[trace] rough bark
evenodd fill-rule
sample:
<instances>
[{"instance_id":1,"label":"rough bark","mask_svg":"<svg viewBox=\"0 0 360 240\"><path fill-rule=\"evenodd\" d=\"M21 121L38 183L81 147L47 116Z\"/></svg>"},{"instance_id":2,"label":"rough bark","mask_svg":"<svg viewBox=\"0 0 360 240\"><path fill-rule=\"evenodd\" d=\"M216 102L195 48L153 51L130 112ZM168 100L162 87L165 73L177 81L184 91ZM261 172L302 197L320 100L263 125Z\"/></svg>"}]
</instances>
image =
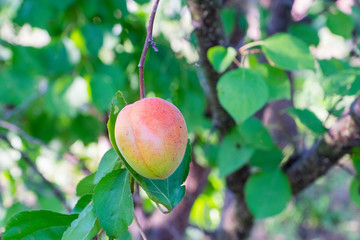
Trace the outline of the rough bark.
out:
<instances>
[{"instance_id":1,"label":"rough bark","mask_svg":"<svg viewBox=\"0 0 360 240\"><path fill-rule=\"evenodd\" d=\"M221 107L217 94L216 85L221 75L214 70L207 58L207 50L212 47L218 45L223 45L225 44L223 27L221 23L220 14L221 5L219 0L188 0L188 4L191 12L199 49L201 63L206 79L202 84L211 107L213 123L219 130L221 139L227 133L229 129L235 126L235 122L225 110ZM223 223L221 231L220 238L233 239L243 239L248 235L253 223L253 219L245 203L243 187L249 175L249 170L246 166L227 178L228 187L234 194L236 204L232 210L227 211L226 217L233 220L231 224Z\"/></svg>"},{"instance_id":2,"label":"rough bark","mask_svg":"<svg viewBox=\"0 0 360 240\"><path fill-rule=\"evenodd\" d=\"M360 146L360 96L358 96L351 106L349 112L339 119L337 123L322 137L313 145L311 149L305 152L295 161L290 161L284 165L283 169L287 174L291 184L293 195L297 194L311 184L318 178L322 176L345 155L351 152L353 147Z\"/></svg>"},{"instance_id":3,"label":"rough bark","mask_svg":"<svg viewBox=\"0 0 360 240\"><path fill-rule=\"evenodd\" d=\"M341 157L350 152L352 146L359 145L359 130L360 114L359 99L353 106L351 116L349 114L339 120L339 122L317 143L311 149L300 156L296 155L284 166L283 170L287 173L295 195L308 186L315 180L326 173ZM228 130L236 124L221 106L217 97L216 86L220 76L212 67L207 59L207 51L210 47L224 44L224 38L223 31L220 21L219 11L221 8L220 2L216 0L188 0L188 4L191 12L199 49L201 64L206 78L202 84L211 107L213 123L220 131L220 137L225 135ZM253 223L253 218L246 206L244 198L244 185L250 174L249 166L246 166L227 177L227 185L236 200L236 205L229 206L224 213L231 213L226 215L231 221L224 219L221 231L219 236L213 238L225 240L226 239L246 239L251 230ZM272 12L268 29L269 35L286 30L291 20L291 8L294 0L273 0L271 8ZM345 129L351 129L352 134L341 132Z\"/></svg>"},{"instance_id":4,"label":"rough bark","mask_svg":"<svg viewBox=\"0 0 360 240\"><path fill-rule=\"evenodd\" d=\"M252 228L254 219L249 210L246 204L245 200L244 191L244 187L247 180L250 175L250 167L246 165L246 166L240 169L226 178L227 186L232 192L235 196L235 204L232 210L227 212L230 214L224 215L232 220L224 223L222 227L223 231L225 231L229 237L229 239L246 239L248 236Z\"/></svg>"},{"instance_id":5,"label":"rough bark","mask_svg":"<svg viewBox=\"0 0 360 240\"><path fill-rule=\"evenodd\" d=\"M253 217L249 211L245 202L244 193L244 187L247 179L250 175L250 171L248 165L231 174L227 179L227 187L235 194L236 204L234 212L236 218L230 214L229 217L233 218L232 224L223 225L223 230L226 234L224 235L231 239L246 239L250 234L253 224ZM292 141L293 137L297 132L295 123L292 118L283 113L283 109L292 105L292 101L284 100L279 101L267 105L261 112L265 125L276 125L278 130L273 130L271 134L277 144L283 147L287 144ZM286 31L291 21L291 9L293 4L293 0L273 0L271 4L269 23L267 31L269 36L278 32L282 32Z\"/></svg>"},{"instance_id":6,"label":"rough bark","mask_svg":"<svg viewBox=\"0 0 360 240\"><path fill-rule=\"evenodd\" d=\"M211 108L212 119L215 127L219 129L221 135L224 135L235 123L228 113L224 110L220 104L217 94L216 85L221 75L214 70L207 58L207 52L209 48L218 45L224 45L225 41L225 37L220 15L221 4L219 0L187 0L192 16L192 21L198 44L201 65L205 76L204 82L201 83Z\"/></svg>"},{"instance_id":7,"label":"rough bark","mask_svg":"<svg viewBox=\"0 0 360 240\"><path fill-rule=\"evenodd\" d=\"M268 35L272 35L279 32L286 32L289 25L292 19L291 16L291 11L294 1L295 0L273 0L270 7L270 12L271 12L268 25L267 26L267 31Z\"/></svg>"}]
</instances>

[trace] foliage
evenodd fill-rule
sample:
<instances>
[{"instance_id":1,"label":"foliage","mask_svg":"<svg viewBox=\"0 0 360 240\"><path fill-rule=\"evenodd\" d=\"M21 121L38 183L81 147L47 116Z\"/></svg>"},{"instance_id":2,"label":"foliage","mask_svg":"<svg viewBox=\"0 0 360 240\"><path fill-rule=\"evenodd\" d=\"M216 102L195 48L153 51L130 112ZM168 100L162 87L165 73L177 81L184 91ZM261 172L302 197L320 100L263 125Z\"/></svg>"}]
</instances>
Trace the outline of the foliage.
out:
<instances>
[{"instance_id":1,"label":"foliage","mask_svg":"<svg viewBox=\"0 0 360 240\"><path fill-rule=\"evenodd\" d=\"M0 0L0 157L1 163L0 224L3 239L91 239L97 235L106 235L111 239L131 239L128 229L134 218L133 192L137 187L143 190L143 208L148 208L150 213L157 208L166 213L171 212L185 196L185 181L189 172L191 157L211 169L206 189L197 199L192 208L189 222L207 231L215 230L220 221L221 209L224 203L225 187L224 179L245 165L249 165L252 173L245 185L245 199L250 212L258 219L269 217L283 212L291 198L290 184L281 167L297 150L292 144L300 139L292 139L284 149L279 148L272 134L277 130L255 118L264 107L279 100L294 100L294 106L285 111L297 123L304 146L314 144L328 129L360 91L360 68L354 64L359 57L359 45L353 46L352 38L358 38L360 13L359 7L353 7L352 15L345 13L332 4L325 6L314 4L308 11L309 22L292 22L287 33L280 33L267 37L265 28L268 10L259 5L261 39L245 38L245 44L240 48L233 46L215 46L209 49L206 55L210 64L221 77L216 86L219 103L237 124L222 138L205 114L209 109L203 89L203 75L195 62L198 57L192 31L180 25L185 4L164 0L158 13L155 39L159 52L150 51L145 64L146 95L164 98L179 107L185 117L190 137L183 161L175 173L165 180L149 180L135 172L124 160L115 143L114 130L116 116L122 108L138 99L137 67L145 37L150 4L149 0L123 1L68 0L58 1L28 0L20 1ZM221 10L221 19L225 36L230 39L239 26L245 31L248 27L248 20L241 16L230 6ZM318 53L324 40L323 30L328 30L329 38L346 40L353 53L347 48L342 58L335 54L327 58ZM349 187L349 195L355 204L360 205L359 182L359 151L356 147L351 155L356 173ZM104 135L109 148L100 151ZM4 29L12 29L6 35ZM178 44L181 39L187 43Z\"/></svg>"}]
</instances>

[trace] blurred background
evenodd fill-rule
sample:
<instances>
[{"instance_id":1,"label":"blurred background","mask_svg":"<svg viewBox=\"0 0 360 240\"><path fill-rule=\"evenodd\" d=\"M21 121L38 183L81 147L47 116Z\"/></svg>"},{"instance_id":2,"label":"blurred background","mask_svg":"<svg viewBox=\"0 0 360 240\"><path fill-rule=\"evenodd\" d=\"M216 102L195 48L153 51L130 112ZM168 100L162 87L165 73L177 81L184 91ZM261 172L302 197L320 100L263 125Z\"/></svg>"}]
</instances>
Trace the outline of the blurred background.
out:
<instances>
[{"instance_id":1,"label":"blurred background","mask_svg":"<svg viewBox=\"0 0 360 240\"><path fill-rule=\"evenodd\" d=\"M138 72L137 68L146 34L146 25L152 5L149 0L66 0L58 1L36 0L0 0L0 232L4 232L4 227L9 218L21 210L44 209L66 213L76 204L76 185L82 178L96 170L102 156L110 147L106 125L110 101L118 89L122 91L129 104L139 99ZM154 37L159 53L150 49L145 66L146 95L160 97L172 102L181 110L186 120L196 161L200 166L211 168L203 191L197 198L191 209L189 223L186 232L186 239L203 239L206 234L217 229L221 221L221 212L224 205L226 187L224 178L219 178L217 166L217 138L211 134L212 124L208 116L209 110L201 84L204 76L201 70L190 12L184 0L161 0L154 26ZM323 75L316 71L298 71L293 73L293 95L294 105L299 108L310 108L329 128L348 105L354 100L355 96L335 96L326 99L326 90L320 82L321 77L351 66L360 67L360 57L349 58L359 53L358 32L353 38L353 29L360 24L360 4L354 0L327 1L323 0L296 0L292 6L289 32L305 41L317 59ZM285 211L278 215L264 220L257 220L250 239L325 239L329 240L360 239L360 209L350 198L349 186L354 173L348 159L344 159L341 167L336 167L327 175L292 200ZM231 33L234 18L246 35L246 40L259 40L265 38L271 0L243 1L242 14L234 10L233 1L227 1L221 15L226 32ZM306 127L297 122L302 147L310 146L316 138ZM151 214L157 207L140 191L140 207L145 214ZM328 117L328 110L332 108L332 115ZM245 64L252 60L250 55Z\"/></svg>"}]
</instances>

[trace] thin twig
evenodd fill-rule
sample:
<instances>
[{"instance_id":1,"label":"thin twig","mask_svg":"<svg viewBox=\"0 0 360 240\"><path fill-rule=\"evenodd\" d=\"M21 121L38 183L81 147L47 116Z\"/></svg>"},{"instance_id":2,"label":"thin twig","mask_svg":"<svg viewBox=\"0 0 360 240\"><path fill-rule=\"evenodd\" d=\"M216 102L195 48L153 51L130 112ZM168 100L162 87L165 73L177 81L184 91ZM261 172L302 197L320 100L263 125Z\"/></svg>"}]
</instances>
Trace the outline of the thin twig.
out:
<instances>
[{"instance_id":1,"label":"thin twig","mask_svg":"<svg viewBox=\"0 0 360 240\"><path fill-rule=\"evenodd\" d=\"M30 166L32 170L40 176L45 185L46 185L51 189L54 194L60 201L69 213L70 211L71 213L71 208L67 203L65 198L63 195L62 191L55 186L55 185L45 178L45 177L39 170L35 164L30 158L27 154L13 147L9 139L4 135L0 135L0 139L3 139L9 146L11 148L17 151L21 154L21 158Z\"/></svg>"},{"instance_id":2,"label":"thin twig","mask_svg":"<svg viewBox=\"0 0 360 240\"><path fill-rule=\"evenodd\" d=\"M237 65L237 67L241 68L242 66L241 67L241 62L236 58L235 57L233 62Z\"/></svg>"},{"instance_id":3,"label":"thin twig","mask_svg":"<svg viewBox=\"0 0 360 240\"><path fill-rule=\"evenodd\" d=\"M156 52L159 50L156 48L156 44L153 40L152 34L153 30L153 26L156 12L160 0L155 0L155 1L151 14L147 28L147 34L143 49L141 56L140 61L138 65L139 69L139 79L140 93L140 97L141 99L145 98L144 78L144 64L146 55L148 50L149 45L150 43Z\"/></svg>"},{"instance_id":4,"label":"thin twig","mask_svg":"<svg viewBox=\"0 0 360 240\"><path fill-rule=\"evenodd\" d=\"M57 157L57 159L62 160L63 156L60 154L54 149L49 146L41 140L32 136L27 133L22 129L16 125L12 123L6 121L0 120L0 128L3 128L8 130L8 131L16 133L23 137L25 140L32 144L37 145L55 153ZM86 166L81 159L77 158L73 153L67 151L67 156L68 154L69 158L64 158L66 159L74 165L80 163L81 165L82 171L87 175L91 173L91 172Z\"/></svg>"},{"instance_id":5,"label":"thin twig","mask_svg":"<svg viewBox=\"0 0 360 240\"><path fill-rule=\"evenodd\" d=\"M15 133L16 133L24 137L27 141L32 143L36 145L38 145L49 148L48 147L44 142L39 139L35 138L28 134L22 129L16 125L12 123L6 121L0 120L0 128L3 128Z\"/></svg>"},{"instance_id":6,"label":"thin twig","mask_svg":"<svg viewBox=\"0 0 360 240\"><path fill-rule=\"evenodd\" d=\"M360 52L358 48L359 38L359 30L358 32L359 27L359 23L356 23L354 28L352 32L352 45L350 53L350 56L360 57ZM356 4L358 6L359 6L357 2Z\"/></svg>"},{"instance_id":7,"label":"thin twig","mask_svg":"<svg viewBox=\"0 0 360 240\"><path fill-rule=\"evenodd\" d=\"M255 42L251 42L246 44L239 48L238 52L241 54L242 54L249 49L253 47L255 47L263 45L265 43L262 41L253 41Z\"/></svg>"},{"instance_id":8,"label":"thin twig","mask_svg":"<svg viewBox=\"0 0 360 240\"><path fill-rule=\"evenodd\" d=\"M41 89L36 93L26 100L24 101L20 104L11 110L7 111L4 115L4 119L8 119L21 112L24 110L31 104L36 100L46 93L47 89L48 88L45 88Z\"/></svg>"},{"instance_id":9,"label":"thin twig","mask_svg":"<svg viewBox=\"0 0 360 240\"><path fill-rule=\"evenodd\" d=\"M147 238L141 226L140 225L138 220L135 214L134 215L134 220L139 229L141 235L143 239L143 240L147 240Z\"/></svg>"},{"instance_id":10,"label":"thin twig","mask_svg":"<svg viewBox=\"0 0 360 240\"><path fill-rule=\"evenodd\" d=\"M324 125L326 124L330 117L334 112L336 109L336 108L341 101L343 100L343 97L341 97L337 100L336 100L335 104L328 110L328 114L325 120L324 121Z\"/></svg>"},{"instance_id":11,"label":"thin twig","mask_svg":"<svg viewBox=\"0 0 360 240\"><path fill-rule=\"evenodd\" d=\"M97 235L92 239L94 240L98 240L100 238L101 240L101 235L104 231L104 229L101 229Z\"/></svg>"},{"instance_id":12,"label":"thin twig","mask_svg":"<svg viewBox=\"0 0 360 240\"><path fill-rule=\"evenodd\" d=\"M342 169L347 173L352 176L356 176L356 173L351 169L342 163L338 163L338 166Z\"/></svg>"}]
</instances>

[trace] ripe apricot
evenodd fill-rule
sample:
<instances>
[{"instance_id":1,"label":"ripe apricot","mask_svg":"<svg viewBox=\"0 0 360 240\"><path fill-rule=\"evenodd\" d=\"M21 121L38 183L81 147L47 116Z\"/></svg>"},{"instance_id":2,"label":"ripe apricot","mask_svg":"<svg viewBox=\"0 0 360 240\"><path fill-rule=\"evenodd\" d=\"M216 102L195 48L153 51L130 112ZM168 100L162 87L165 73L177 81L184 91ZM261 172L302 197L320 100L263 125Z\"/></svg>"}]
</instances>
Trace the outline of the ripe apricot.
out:
<instances>
[{"instance_id":1,"label":"ripe apricot","mask_svg":"<svg viewBox=\"0 0 360 240\"><path fill-rule=\"evenodd\" d=\"M187 144L187 128L183 116L176 106L160 98L144 98L123 108L118 115L115 126L115 137L117 146L128 164L137 172L145 177L153 179L164 179L168 177L177 169L183 158Z\"/></svg>"}]
</instances>

